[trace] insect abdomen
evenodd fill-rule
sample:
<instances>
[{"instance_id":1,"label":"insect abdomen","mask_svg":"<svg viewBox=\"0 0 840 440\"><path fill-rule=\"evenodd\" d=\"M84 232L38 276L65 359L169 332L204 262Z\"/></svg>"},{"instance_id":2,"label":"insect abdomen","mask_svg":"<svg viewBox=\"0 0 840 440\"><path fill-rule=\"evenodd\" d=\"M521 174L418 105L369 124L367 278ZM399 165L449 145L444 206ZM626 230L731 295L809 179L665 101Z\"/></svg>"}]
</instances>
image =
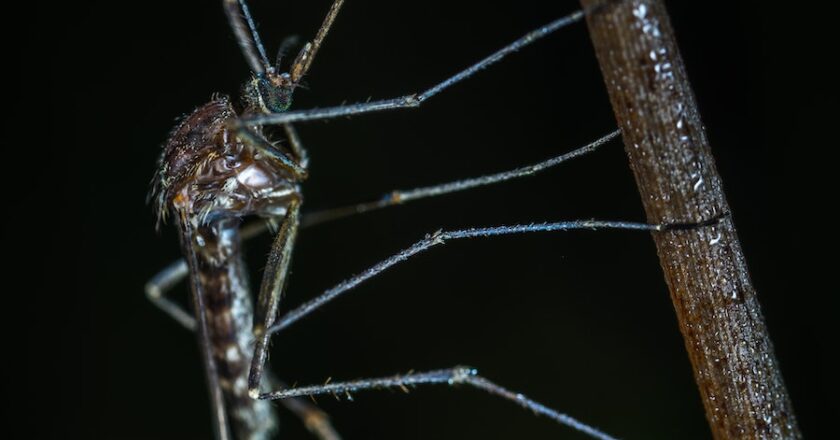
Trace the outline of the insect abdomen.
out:
<instances>
[{"instance_id":1,"label":"insect abdomen","mask_svg":"<svg viewBox=\"0 0 840 440\"><path fill-rule=\"evenodd\" d=\"M253 348L253 310L247 282L247 275L240 251L240 239L235 220L227 220L198 228L195 242L198 262L198 276L203 291L206 317L209 333L209 340L219 376L219 382L225 397L225 404L232 430L236 438L242 440L252 440L267 439L277 426L269 401L255 400L248 396L248 377Z\"/></svg>"}]
</instances>

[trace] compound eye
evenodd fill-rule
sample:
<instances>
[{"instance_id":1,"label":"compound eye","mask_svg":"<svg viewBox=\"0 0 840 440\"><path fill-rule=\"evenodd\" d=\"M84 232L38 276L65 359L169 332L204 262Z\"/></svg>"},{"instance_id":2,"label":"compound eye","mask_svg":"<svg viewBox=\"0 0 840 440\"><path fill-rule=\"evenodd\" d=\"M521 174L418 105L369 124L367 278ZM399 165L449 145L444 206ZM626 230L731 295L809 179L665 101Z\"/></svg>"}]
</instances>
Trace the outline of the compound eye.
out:
<instances>
[{"instance_id":1,"label":"compound eye","mask_svg":"<svg viewBox=\"0 0 840 440\"><path fill-rule=\"evenodd\" d=\"M258 89L265 106L269 111L276 113L286 111L291 104L291 89L282 86L278 87L273 84L266 78L261 78L258 83Z\"/></svg>"}]
</instances>

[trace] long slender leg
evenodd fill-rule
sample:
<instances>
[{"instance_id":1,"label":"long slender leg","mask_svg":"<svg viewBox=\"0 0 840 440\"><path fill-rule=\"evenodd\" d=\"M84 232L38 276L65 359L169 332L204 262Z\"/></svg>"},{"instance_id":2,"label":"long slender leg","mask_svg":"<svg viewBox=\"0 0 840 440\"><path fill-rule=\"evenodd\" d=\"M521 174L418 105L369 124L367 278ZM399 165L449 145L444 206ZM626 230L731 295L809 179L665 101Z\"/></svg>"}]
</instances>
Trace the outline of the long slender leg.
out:
<instances>
[{"instance_id":1,"label":"long slender leg","mask_svg":"<svg viewBox=\"0 0 840 440\"><path fill-rule=\"evenodd\" d=\"M413 94L395 98L340 106L262 115L255 115L243 118L239 122L242 126L265 125L275 125L293 122L320 119L333 118L364 113L387 110L418 107L422 102L483 69L501 60L506 56L561 28L581 20L584 16L584 12L580 10L545 25L525 35L480 61L434 86L418 94Z\"/></svg>"},{"instance_id":2,"label":"long slender leg","mask_svg":"<svg viewBox=\"0 0 840 440\"><path fill-rule=\"evenodd\" d=\"M196 329L196 320L191 314L182 307L168 298L163 296L188 275L189 271L187 263L184 259L180 259L167 266L146 283L145 288L146 295L151 302L176 321L186 328L193 331Z\"/></svg>"},{"instance_id":3,"label":"long slender leg","mask_svg":"<svg viewBox=\"0 0 840 440\"><path fill-rule=\"evenodd\" d=\"M307 227L352 215L396 205L419 199L438 196L515 179L532 175L591 152L619 135L621 131L617 130L583 147L538 163L503 172L407 190L395 190L386 194L378 200L305 214L302 223L302 227Z\"/></svg>"},{"instance_id":4,"label":"long slender leg","mask_svg":"<svg viewBox=\"0 0 840 440\"><path fill-rule=\"evenodd\" d=\"M268 334L266 330L273 324L277 317L277 311L288 273L288 269L298 228L300 203L295 199L288 207L287 214L281 225L274 242L266 264L255 311L254 326L254 334L256 342L255 352L249 375L249 394L258 391L267 354ZM255 368L258 364L260 368Z\"/></svg>"},{"instance_id":5,"label":"long slender leg","mask_svg":"<svg viewBox=\"0 0 840 440\"><path fill-rule=\"evenodd\" d=\"M334 286L320 295L287 313L268 329L268 334L277 333L337 297L349 291L363 282L406 260L411 257L438 245L444 244L448 240L488 237L526 233L583 230L597 230L612 229L657 232L701 227L715 224L728 213L704 222L695 224L680 224L658 225L632 222L584 220L578 221L560 222L464 229L451 231L438 231L425 237L411 246L393 255L360 273Z\"/></svg>"},{"instance_id":6,"label":"long slender leg","mask_svg":"<svg viewBox=\"0 0 840 440\"><path fill-rule=\"evenodd\" d=\"M259 399L283 399L294 397L327 394L338 396L342 394L349 396L351 392L376 389L400 389L407 392L410 387L427 384L445 384L451 386L465 384L482 390L510 401L537 414L548 417L563 425L570 427L594 438L605 440L611 440L615 438L570 416L547 407L519 393L514 392L500 386L478 375L477 370L467 367L455 367L455 368L431 371L422 373L412 373L372 379L366 379L321 385L292 388L258 395Z\"/></svg>"}]
</instances>

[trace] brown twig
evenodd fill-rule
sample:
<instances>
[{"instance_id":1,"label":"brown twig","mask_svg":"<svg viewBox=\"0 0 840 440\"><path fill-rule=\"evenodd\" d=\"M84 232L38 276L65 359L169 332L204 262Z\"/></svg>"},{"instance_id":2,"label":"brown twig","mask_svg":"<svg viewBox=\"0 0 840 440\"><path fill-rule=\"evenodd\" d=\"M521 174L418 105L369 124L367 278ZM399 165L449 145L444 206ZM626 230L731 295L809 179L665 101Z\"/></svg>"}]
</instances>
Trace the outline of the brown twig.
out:
<instances>
[{"instance_id":1,"label":"brown twig","mask_svg":"<svg viewBox=\"0 0 840 440\"><path fill-rule=\"evenodd\" d=\"M653 223L697 223L721 216L722 220L712 226L653 234L713 436L717 439L797 438L801 437L748 271L694 98L663 2L659 0L631 0L623 1L583 0L590 33L649 221Z\"/></svg>"}]
</instances>

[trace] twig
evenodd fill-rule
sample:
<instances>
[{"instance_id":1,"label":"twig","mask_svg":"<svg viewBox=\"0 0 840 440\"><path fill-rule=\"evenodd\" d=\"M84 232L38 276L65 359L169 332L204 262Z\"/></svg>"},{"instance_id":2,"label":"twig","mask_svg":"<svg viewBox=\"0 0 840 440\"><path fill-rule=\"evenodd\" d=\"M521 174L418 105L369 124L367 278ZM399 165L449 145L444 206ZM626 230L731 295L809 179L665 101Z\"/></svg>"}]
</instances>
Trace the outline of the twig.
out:
<instances>
[{"instance_id":1,"label":"twig","mask_svg":"<svg viewBox=\"0 0 840 440\"><path fill-rule=\"evenodd\" d=\"M665 8L661 0L629 0L623 1L583 0L590 33L649 221L654 224L700 222L724 214L724 219L716 225L689 230L654 233L654 238L713 436L717 439L801 438L792 408L750 279L729 209Z\"/></svg>"}]
</instances>

